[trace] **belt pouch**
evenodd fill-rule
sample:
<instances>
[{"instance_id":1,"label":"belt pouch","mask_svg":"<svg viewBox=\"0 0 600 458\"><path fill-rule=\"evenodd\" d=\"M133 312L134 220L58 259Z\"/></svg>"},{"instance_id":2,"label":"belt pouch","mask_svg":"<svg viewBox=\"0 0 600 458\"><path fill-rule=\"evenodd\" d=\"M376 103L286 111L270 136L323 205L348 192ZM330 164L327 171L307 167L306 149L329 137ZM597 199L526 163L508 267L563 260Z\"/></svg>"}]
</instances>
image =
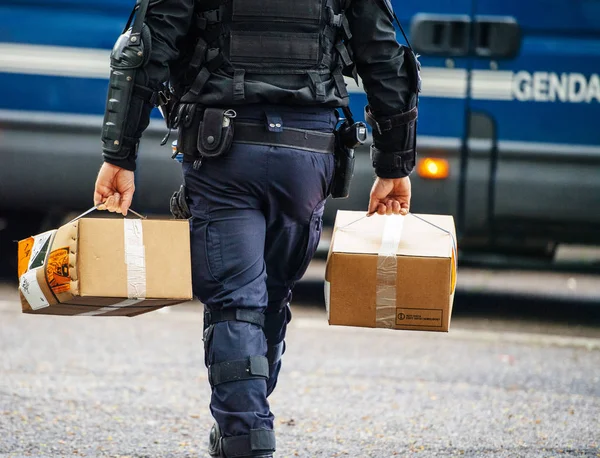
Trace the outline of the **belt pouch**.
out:
<instances>
[{"instance_id":1,"label":"belt pouch","mask_svg":"<svg viewBox=\"0 0 600 458\"><path fill-rule=\"evenodd\" d=\"M204 114L202 122L200 123L197 140L197 147L202 157L217 157L222 155L229 151L233 140L234 132L234 127L232 110L216 108L206 108Z\"/></svg>"}]
</instances>

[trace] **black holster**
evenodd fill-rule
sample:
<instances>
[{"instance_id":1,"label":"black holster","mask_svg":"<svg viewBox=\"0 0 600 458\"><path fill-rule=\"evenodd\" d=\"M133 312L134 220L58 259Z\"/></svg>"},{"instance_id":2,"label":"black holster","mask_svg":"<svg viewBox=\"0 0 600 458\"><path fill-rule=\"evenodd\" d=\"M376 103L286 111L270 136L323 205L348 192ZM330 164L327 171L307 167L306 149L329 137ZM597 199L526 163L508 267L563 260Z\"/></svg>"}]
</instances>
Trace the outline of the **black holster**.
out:
<instances>
[{"instance_id":1,"label":"black holster","mask_svg":"<svg viewBox=\"0 0 600 458\"><path fill-rule=\"evenodd\" d=\"M192 217L191 212L189 208L187 196L187 191L185 186L181 185L179 190L175 192L172 196L170 200L170 211L174 218L179 219L188 219Z\"/></svg>"},{"instance_id":2,"label":"black holster","mask_svg":"<svg viewBox=\"0 0 600 458\"><path fill-rule=\"evenodd\" d=\"M341 198L347 198L349 195L349 191L354 170L355 160L354 149L365 142L367 138L367 128L365 124L361 122L353 122L352 115L349 109L345 107L344 111L347 118L335 132L335 168L331 194L334 199Z\"/></svg>"},{"instance_id":3,"label":"black holster","mask_svg":"<svg viewBox=\"0 0 600 458\"><path fill-rule=\"evenodd\" d=\"M346 147L342 142L339 135L339 131L335 131L336 139L334 156L335 160L335 165L333 183L331 189L331 195L333 199L346 198L349 196L349 191L353 175L355 162L354 149Z\"/></svg>"}]
</instances>

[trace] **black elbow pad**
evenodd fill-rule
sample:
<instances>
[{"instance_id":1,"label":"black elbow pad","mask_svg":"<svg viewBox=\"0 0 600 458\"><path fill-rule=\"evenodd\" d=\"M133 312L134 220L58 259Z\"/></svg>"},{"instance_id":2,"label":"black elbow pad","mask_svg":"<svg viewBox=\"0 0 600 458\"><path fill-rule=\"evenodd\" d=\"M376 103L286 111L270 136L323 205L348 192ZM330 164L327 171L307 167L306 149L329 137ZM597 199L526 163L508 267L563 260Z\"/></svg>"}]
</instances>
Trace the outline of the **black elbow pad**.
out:
<instances>
[{"instance_id":1,"label":"black elbow pad","mask_svg":"<svg viewBox=\"0 0 600 458\"><path fill-rule=\"evenodd\" d=\"M386 178L397 178L407 176L411 173L416 164L416 152L418 105L418 98L421 90L420 65L414 53L408 47L404 47L404 60L409 82L408 93L408 106L405 112L391 116L374 116L369 106L365 107L365 118L373 131L373 143L371 147L371 159L377 175Z\"/></svg>"},{"instance_id":2,"label":"black elbow pad","mask_svg":"<svg viewBox=\"0 0 600 458\"><path fill-rule=\"evenodd\" d=\"M416 159L416 123L418 116L417 106L407 112L387 118L375 118L367 106L365 114L366 120L372 128L374 140L371 146L371 159L378 176L389 178L397 178L409 175L415 167Z\"/></svg>"},{"instance_id":3,"label":"black elbow pad","mask_svg":"<svg viewBox=\"0 0 600 458\"><path fill-rule=\"evenodd\" d=\"M110 59L110 65L111 69L102 134L103 152L105 157L117 160L126 158L130 151L130 145L124 147L123 142L127 126L137 127L139 120L129 119L131 113L138 113L142 110L130 110L132 102L132 96L135 90L144 90L145 88L136 87L136 80L137 74L147 63L150 55L151 45L151 34L147 27L143 26L140 34L136 34L130 29L119 37L113 48Z\"/></svg>"}]
</instances>

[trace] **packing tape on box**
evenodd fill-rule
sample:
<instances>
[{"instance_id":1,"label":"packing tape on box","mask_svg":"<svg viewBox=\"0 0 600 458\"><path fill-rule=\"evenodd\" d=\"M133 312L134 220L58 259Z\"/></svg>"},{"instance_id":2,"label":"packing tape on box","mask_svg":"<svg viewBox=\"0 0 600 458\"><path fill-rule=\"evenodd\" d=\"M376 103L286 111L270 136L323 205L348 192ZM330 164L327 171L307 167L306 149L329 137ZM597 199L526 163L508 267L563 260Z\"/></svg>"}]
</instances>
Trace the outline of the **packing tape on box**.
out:
<instances>
[{"instance_id":1,"label":"packing tape on box","mask_svg":"<svg viewBox=\"0 0 600 458\"><path fill-rule=\"evenodd\" d=\"M396 320L397 271L397 249L402 236L404 217L397 215L386 216L381 244L378 252L377 269L376 298L376 326L386 328L394 328Z\"/></svg>"},{"instance_id":2,"label":"packing tape on box","mask_svg":"<svg viewBox=\"0 0 600 458\"><path fill-rule=\"evenodd\" d=\"M93 311L85 312L77 314L77 316L96 316L105 314L113 312L118 309L126 307L130 307L138 304L144 301L144 299L129 299L117 303L110 306L104 307Z\"/></svg>"},{"instance_id":3,"label":"packing tape on box","mask_svg":"<svg viewBox=\"0 0 600 458\"><path fill-rule=\"evenodd\" d=\"M129 299L142 299L146 297L146 277L145 254L145 248L143 242L143 237L142 220L132 220L124 219L124 240L125 260L127 268L127 293Z\"/></svg>"}]
</instances>

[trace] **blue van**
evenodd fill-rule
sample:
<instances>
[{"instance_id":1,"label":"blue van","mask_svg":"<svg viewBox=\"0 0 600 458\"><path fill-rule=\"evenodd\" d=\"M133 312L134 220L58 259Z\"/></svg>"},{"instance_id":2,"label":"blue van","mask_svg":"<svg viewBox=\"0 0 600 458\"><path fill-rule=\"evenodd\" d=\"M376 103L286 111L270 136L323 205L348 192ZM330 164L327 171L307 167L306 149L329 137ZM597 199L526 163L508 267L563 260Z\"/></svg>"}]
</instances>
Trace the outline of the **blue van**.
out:
<instances>
[{"instance_id":1,"label":"blue van","mask_svg":"<svg viewBox=\"0 0 600 458\"><path fill-rule=\"evenodd\" d=\"M600 0L397 0L392 2L416 52L421 55L423 85L418 128L419 165L413 176L413 212L451 214L456 218L461 252L532 251L550 257L559 243L600 244ZM101 161L99 139L109 71L109 53L133 6L133 0L0 0L0 88L0 254L13 247L8 241L61 222L66 213L84 210L91 206L94 179ZM142 142L134 209L144 213L168 213L168 199L181 183L180 165L170 159L171 148L158 145L167 130L157 110ZM367 145L359 150L350 198L330 201L325 213L325 225L331 227L337 209L366 210L373 174ZM357 118L362 118L366 97L360 86L349 80L351 107Z\"/></svg>"}]
</instances>

